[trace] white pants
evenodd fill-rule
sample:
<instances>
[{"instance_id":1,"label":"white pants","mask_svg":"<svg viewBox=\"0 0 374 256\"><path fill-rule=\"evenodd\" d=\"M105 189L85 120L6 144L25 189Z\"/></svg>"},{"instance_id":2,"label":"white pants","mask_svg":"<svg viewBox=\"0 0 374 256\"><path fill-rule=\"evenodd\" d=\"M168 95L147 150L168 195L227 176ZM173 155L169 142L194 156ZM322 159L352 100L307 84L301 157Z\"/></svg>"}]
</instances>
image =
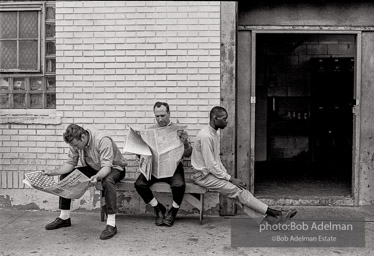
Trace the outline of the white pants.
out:
<instances>
[{"instance_id":1,"label":"white pants","mask_svg":"<svg viewBox=\"0 0 374 256\"><path fill-rule=\"evenodd\" d=\"M208 189L210 191L218 192L223 195L229 197L227 198L235 199L238 204L238 202L244 207L244 211L248 214L248 216L257 220L263 219L267 212L268 206L256 198L247 190L241 189L227 180L220 179L209 173L206 177L203 177L203 174L198 172L192 176L192 180L197 184Z\"/></svg>"}]
</instances>

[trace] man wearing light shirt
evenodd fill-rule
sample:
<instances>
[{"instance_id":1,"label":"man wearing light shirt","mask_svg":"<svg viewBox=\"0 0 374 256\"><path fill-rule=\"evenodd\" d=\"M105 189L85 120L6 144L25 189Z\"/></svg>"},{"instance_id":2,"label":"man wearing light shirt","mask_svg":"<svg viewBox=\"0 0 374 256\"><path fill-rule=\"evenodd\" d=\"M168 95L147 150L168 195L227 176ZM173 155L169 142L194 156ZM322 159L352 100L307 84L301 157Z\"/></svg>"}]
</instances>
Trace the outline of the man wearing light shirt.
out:
<instances>
[{"instance_id":1,"label":"man wearing light shirt","mask_svg":"<svg viewBox=\"0 0 374 256\"><path fill-rule=\"evenodd\" d=\"M141 196L145 203L150 205L153 207L155 216L155 223L158 227L164 225L170 227L173 225L178 211L183 199L186 185L185 184L184 170L182 160L178 165L172 177L158 179L153 176L148 181L143 174L139 175L134 185L139 195ZM164 102L156 102L153 108L155 118L157 123L147 128L150 129L156 129L154 128L162 129L162 127L173 126L178 125L170 121L170 109L168 103ZM166 207L156 199L153 194L150 187L156 182L166 182L171 186L173 201L172 206L166 215ZM192 149L187 132L180 130L177 134L184 145L183 157L188 157L191 155Z\"/></svg>"},{"instance_id":2,"label":"man wearing light shirt","mask_svg":"<svg viewBox=\"0 0 374 256\"><path fill-rule=\"evenodd\" d=\"M71 147L66 161L61 167L54 170L44 170L42 174L51 176L60 175L60 180L64 179L76 168L90 178L92 184L95 184L98 180L102 181L104 195L106 204L107 222L106 229L100 234L100 239L104 240L113 237L117 232L117 228L115 224L115 215L117 211L116 192L116 188L115 184L125 177L125 170L126 162L117 145L110 137L95 130L86 129L75 124L70 124L63 135L63 139ZM45 226L46 230L52 230L71 226L70 213L71 199L59 197L59 207L61 210L60 216L50 223Z\"/></svg>"},{"instance_id":3,"label":"man wearing light shirt","mask_svg":"<svg viewBox=\"0 0 374 256\"><path fill-rule=\"evenodd\" d=\"M236 200L243 205L245 211L251 218L260 219L273 223L282 223L291 218L298 212L294 208L287 211L276 210L271 208L256 198L246 189L247 185L244 181L231 177L223 165L220 158L219 140L218 129L224 129L227 125L227 121L228 115L226 110L222 107L213 107L210 113L210 120L209 125L205 127L197 134L191 158L191 162L194 172L192 178L195 183L212 191L216 191L223 195Z\"/></svg>"}]
</instances>

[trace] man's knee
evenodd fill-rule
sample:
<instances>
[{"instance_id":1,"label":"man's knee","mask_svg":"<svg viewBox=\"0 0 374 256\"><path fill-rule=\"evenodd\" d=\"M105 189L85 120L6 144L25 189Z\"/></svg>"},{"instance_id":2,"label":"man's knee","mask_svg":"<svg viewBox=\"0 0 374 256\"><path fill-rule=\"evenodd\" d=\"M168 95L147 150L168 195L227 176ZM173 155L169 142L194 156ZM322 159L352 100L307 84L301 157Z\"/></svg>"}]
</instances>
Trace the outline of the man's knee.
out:
<instances>
[{"instance_id":1,"label":"man's knee","mask_svg":"<svg viewBox=\"0 0 374 256\"><path fill-rule=\"evenodd\" d=\"M144 181L141 177L137 177L139 178L135 181L134 186L136 189L148 188L149 187L147 183L145 182Z\"/></svg>"},{"instance_id":2,"label":"man's knee","mask_svg":"<svg viewBox=\"0 0 374 256\"><path fill-rule=\"evenodd\" d=\"M239 201L244 202L248 202L252 201L254 197L252 193L250 191L246 190L241 190L239 194L238 193L238 197Z\"/></svg>"},{"instance_id":3,"label":"man's knee","mask_svg":"<svg viewBox=\"0 0 374 256\"><path fill-rule=\"evenodd\" d=\"M108 176L106 177L102 180L102 184L103 188L114 186L115 186L115 182L116 183L112 177Z\"/></svg>"}]
</instances>

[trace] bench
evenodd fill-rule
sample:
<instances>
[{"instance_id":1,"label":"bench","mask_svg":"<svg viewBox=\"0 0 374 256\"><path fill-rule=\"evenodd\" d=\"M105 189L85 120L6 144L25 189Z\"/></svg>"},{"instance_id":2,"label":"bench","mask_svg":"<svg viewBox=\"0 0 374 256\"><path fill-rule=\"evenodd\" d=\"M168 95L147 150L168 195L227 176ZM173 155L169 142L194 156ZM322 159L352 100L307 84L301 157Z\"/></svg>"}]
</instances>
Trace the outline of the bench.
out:
<instances>
[{"instance_id":1,"label":"bench","mask_svg":"<svg viewBox=\"0 0 374 256\"><path fill-rule=\"evenodd\" d=\"M204 196L207 191L207 189L195 184L191 182L186 182L186 187L185 191L184 200L186 201L199 210L199 217L200 225L202 225L204 206ZM134 185L135 179L125 179L115 185L117 185L117 192L136 192ZM171 193L170 185L164 182L159 182L152 185L151 188L153 192ZM105 221L106 215L105 208L103 207L105 204L105 200L103 197L103 190L101 182L96 183L96 190L100 190L101 214L101 221Z\"/></svg>"}]
</instances>

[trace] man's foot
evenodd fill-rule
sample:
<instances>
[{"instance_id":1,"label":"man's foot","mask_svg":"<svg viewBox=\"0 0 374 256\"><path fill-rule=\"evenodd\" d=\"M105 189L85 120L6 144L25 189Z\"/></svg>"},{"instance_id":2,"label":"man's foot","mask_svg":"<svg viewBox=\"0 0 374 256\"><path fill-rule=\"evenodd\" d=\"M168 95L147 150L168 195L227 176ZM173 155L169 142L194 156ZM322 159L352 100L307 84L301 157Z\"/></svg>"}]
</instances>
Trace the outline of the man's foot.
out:
<instances>
[{"instance_id":1,"label":"man's foot","mask_svg":"<svg viewBox=\"0 0 374 256\"><path fill-rule=\"evenodd\" d=\"M58 217L52 222L46 225L45 228L47 230L51 230L58 229L63 227L67 227L71 226L71 222L70 218L64 220Z\"/></svg>"},{"instance_id":2,"label":"man's foot","mask_svg":"<svg viewBox=\"0 0 374 256\"><path fill-rule=\"evenodd\" d=\"M262 220L260 224L264 224L267 223L271 225L272 225L276 224L279 220L279 218L269 215L266 215L263 220Z\"/></svg>"},{"instance_id":3,"label":"man's foot","mask_svg":"<svg viewBox=\"0 0 374 256\"><path fill-rule=\"evenodd\" d=\"M291 209L287 211L282 210L279 215L275 217L276 216L266 215L266 216L261 223L266 222L271 225L278 224L282 224L284 223L295 216L297 214L297 210L295 209Z\"/></svg>"},{"instance_id":4,"label":"man's foot","mask_svg":"<svg viewBox=\"0 0 374 256\"><path fill-rule=\"evenodd\" d=\"M106 227L101 234L100 237L101 240L104 240L112 238L117 232L117 228L110 225L106 225Z\"/></svg>"},{"instance_id":5,"label":"man's foot","mask_svg":"<svg viewBox=\"0 0 374 256\"><path fill-rule=\"evenodd\" d=\"M284 223L296 215L297 211L296 209L290 209L286 211L282 210L280 216L277 216L277 220L275 224L279 224L278 223L282 224Z\"/></svg>"},{"instance_id":6,"label":"man's foot","mask_svg":"<svg viewBox=\"0 0 374 256\"><path fill-rule=\"evenodd\" d=\"M164 224L163 219L164 221L166 210L166 208L160 203L158 203L157 206L154 207L155 217L155 224L158 226L160 226Z\"/></svg>"},{"instance_id":7,"label":"man's foot","mask_svg":"<svg viewBox=\"0 0 374 256\"><path fill-rule=\"evenodd\" d=\"M175 220L177 213L179 209L177 208L172 207L169 211L163 222L165 225L171 227L173 224Z\"/></svg>"}]
</instances>

